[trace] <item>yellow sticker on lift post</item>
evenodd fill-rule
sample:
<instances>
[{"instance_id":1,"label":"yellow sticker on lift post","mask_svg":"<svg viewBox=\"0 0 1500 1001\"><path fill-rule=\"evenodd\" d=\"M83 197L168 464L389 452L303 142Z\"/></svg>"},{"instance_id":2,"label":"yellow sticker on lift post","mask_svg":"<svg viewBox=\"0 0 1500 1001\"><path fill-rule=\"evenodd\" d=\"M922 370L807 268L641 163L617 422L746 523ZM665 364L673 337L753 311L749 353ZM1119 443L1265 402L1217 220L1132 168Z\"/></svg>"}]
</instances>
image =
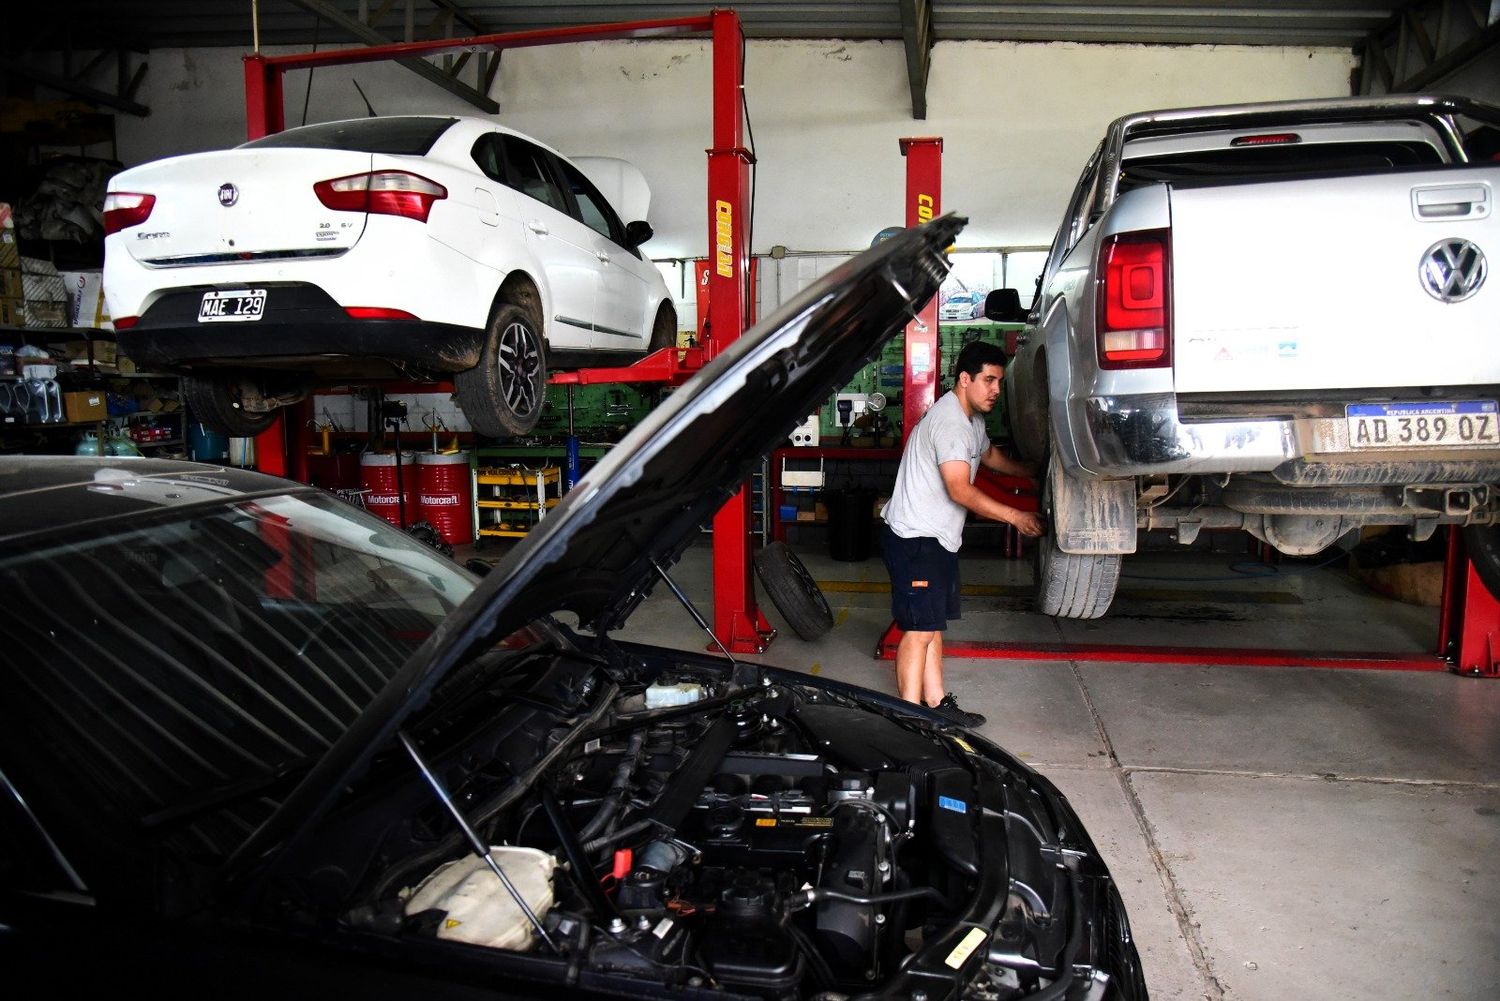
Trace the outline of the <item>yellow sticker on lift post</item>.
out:
<instances>
[{"instance_id":1,"label":"yellow sticker on lift post","mask_svg":"<svg viewBox=\"0 0 1500 1001\"><path fill-rule=\"evenodd\" d=\"M962 967L975 950L987 939L987 933L978 927L970 930L945 960L945 965L956 970Z\"/></svg>"}]
</instances>

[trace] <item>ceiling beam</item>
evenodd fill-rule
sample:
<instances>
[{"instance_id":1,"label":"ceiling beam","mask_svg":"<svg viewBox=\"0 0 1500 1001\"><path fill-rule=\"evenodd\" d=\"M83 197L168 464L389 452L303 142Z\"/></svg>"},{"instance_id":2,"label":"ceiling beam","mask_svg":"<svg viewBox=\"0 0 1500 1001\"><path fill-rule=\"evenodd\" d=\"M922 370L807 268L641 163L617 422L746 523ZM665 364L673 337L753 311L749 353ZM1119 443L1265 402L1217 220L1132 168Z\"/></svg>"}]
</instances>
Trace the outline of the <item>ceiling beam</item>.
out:
<instances>
[{"instance_id":1,"label":"ceiling beam","mask_svg":"<svg viewBox=\"0 0 1500 1001\"><path fill-rule=\"evenodd\" d=\"M462 99L480 110L490 114L497 114L500 106L486 95L420 57L409 57L396 60L412 71ZM387 45L393 41L372 28L323 0L289 0L289 2L333 23L369 45Z\"/></svg>"},{"instance_id":2,"label":"ceiling beam","mask_svg":"<svg viewBox=\"0 0 1500 1001\"><path fill-rule=\"evenodd\" d=\"M150 108L130 99L128 95L116 95L83 84L75 79L71 79L7 58L0 58L0 71L24 78L98 106L110 108L140 117L147 117L152 113ZM145 68L143 63L129 92L133 95L134 87ZM124 53L119 54L123 62Z\"/></svg>"},{"instance_id":3,"label":"ceiling beam","mask_svg":"<svg viewBox=\"0 0 1500 1001\"><path fill-rule=\"evenodd\" d=\"M900 10L911 98L913 120L925 120L927 116L926 88L930 67L931 52L934 40L932 24L932 0L897 0Z\"/></svg>"}]
</instances>

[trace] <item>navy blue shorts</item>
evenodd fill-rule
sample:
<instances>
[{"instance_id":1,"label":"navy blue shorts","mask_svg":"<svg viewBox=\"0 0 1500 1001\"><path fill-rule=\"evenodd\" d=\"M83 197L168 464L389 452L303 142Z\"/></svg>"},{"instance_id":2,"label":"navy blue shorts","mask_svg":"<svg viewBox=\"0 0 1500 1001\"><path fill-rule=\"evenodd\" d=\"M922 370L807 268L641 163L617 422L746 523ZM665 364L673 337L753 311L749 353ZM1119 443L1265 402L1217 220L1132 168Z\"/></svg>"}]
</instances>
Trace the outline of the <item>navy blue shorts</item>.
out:
<instances>
[{"instance_id":1,"label":"navy blue shorts","mask_svg":"<svg viewBox=\"0 0 1500 1001\"><path fill-rule=\"evenodd\" d=\"M884 525L883 540L884 559L890 576L892 612L896 624L904 631L942 631L948 620L960 618L958 553L949 552L935 537L901 538Z\"/></svg>"}]
</instances>

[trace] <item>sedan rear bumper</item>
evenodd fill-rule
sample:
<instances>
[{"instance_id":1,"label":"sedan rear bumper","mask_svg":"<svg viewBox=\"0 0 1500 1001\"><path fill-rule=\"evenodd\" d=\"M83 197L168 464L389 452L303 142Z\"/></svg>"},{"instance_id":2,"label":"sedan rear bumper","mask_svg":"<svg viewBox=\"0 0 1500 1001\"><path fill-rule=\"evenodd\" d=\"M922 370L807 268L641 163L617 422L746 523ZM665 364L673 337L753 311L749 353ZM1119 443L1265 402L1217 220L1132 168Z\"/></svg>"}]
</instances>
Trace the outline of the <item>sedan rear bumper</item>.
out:
<instances>
[{"instance_id":1,"label":"sedan rear bumper","mask_svg":"<svg viewBox=\"0 0 1500 1001\"><path fill-rule=\"evenodd\" d=\"M288 368L349 377L381 378L396 375L446 375L478 365L485 334L484 330L415 319L354 319L324 291L310 284L268 284L265 311L261 319L244 322L198 322L199 305L211 286L187 287L162 295L133 326L117 334L121 350L144 368L181 371L216 368Z\"/></svg>"}]
</instances>

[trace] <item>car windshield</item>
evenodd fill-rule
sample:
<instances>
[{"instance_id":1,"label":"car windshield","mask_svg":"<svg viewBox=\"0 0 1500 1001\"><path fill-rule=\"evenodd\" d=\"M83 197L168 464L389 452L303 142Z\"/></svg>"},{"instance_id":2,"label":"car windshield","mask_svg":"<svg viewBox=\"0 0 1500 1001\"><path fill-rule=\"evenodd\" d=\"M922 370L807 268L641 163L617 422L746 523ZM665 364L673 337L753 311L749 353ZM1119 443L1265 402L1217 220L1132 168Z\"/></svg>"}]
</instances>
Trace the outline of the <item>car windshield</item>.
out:
<instances>
[{"instance_id":1,"label":"car windshield","mask_svg":"<svg viewBox=\"0 0 1500 1001\"><path fill-rule=\"evenodd\" d=\"M425 155L443 132L457 120L450 118L416 117L396 117L392 118L375 118L318 124L290 129L241 144L238 148L314 148L394 155Z\"/></svg>"},{"instance_id":2,"label":"car windshield","mask_svg":"<svg viewBox=\"0 0 1500 1001\"><path fill-rule=\"evenodd\" d=\"M0 588L7 597L0 618L8 654L0 666L0 741L9 744L7 779L36 788L67 788L77 801L105 804L106 814L91 818L105 837L112 822L205 860L223 858L266 818L305 770L340 737L439 622L473 590L477 579L437 553L331 495L308 491L174 507L13 547L0 558Z\"/></svg>"}]
</instances>

